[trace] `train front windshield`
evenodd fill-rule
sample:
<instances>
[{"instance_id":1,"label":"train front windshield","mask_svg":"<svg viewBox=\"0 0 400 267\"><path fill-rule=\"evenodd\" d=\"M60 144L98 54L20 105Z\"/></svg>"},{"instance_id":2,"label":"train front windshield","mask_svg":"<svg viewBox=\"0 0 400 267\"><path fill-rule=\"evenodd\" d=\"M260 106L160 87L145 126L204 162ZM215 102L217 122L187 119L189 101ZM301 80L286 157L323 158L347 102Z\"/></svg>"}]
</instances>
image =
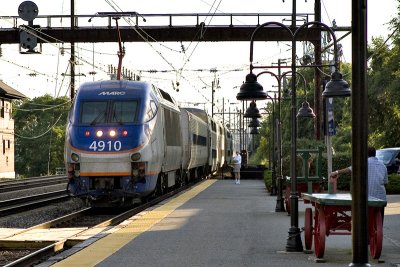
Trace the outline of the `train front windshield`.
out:
<instances>
[{"instance_id":1,"label":"train front windshield","mask_svg":"<svg viewBox=\"0 0 400 267\"><path fill-rule=\"evenodd\" d=\"M138 118L138 101L134 100L125 100L123 101L120 100L116 101L90 101L82 102L81 109L80 119L80 123L85 124L95 125L101 123L117 123L121 124L132 123L136 123Z\"/></svg>"}]
</instances>

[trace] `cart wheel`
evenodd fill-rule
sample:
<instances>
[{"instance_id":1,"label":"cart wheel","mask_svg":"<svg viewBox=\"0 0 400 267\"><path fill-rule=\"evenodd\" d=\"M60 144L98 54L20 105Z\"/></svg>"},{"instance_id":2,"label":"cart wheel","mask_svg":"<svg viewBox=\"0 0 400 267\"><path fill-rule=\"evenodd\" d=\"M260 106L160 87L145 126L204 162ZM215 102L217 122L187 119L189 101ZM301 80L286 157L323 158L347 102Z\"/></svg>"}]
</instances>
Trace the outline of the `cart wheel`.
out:
<instances>
[{"instance_id":1,"label":"cart wheel","mask_svg":"<svg viewBox=\"0 0 400 267\"><path fill-rule=\"evenodd\" d=\"M381 211L378 209L373 209L375 210L374 215L370 216L369 223L369 243L371 256L375 259L379 259L380 255L381 255L383 236L383 231L382 218Z\"/></svg>"},{"instance_id":2,"label":"cart wheel","mask_svg":"<svg viewBox=\"0 0 400 267\"><path fill-rule=\"evenodd\" d=\"M314 242L315 254L317 258L322 258L324 254L325 247L326 227L325 216L324 212L322 208L319 208L321 209L316 210L314 228L315 229L314 234Z\"/></svg>"},{"instance_id":3,"label":"cart wheel","mask_svg":"<svg viewBox=\"0 0 400 267\"><path fill-rule=\"evenodd\" d=\"M305 211L305 217L304 230L305 246L306 250L311 250L312 244L312 208L306 208Z\"/></svg>"}]
</instances>

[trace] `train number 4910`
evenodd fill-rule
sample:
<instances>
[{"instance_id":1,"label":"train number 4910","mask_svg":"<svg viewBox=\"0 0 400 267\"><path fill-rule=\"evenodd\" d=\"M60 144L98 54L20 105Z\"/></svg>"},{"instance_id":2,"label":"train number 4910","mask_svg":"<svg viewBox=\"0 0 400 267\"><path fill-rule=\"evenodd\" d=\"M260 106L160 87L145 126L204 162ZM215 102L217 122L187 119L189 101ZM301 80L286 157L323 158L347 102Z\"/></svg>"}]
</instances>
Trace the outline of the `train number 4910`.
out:
<instances>
[{"instance_id":1,"label":"train number 4910","mask_svg":"<svg viewBox=\"0 0 400 267\"><path fill-rule=\"evenodd\" d=\"M119 141L106 141L108 142L102 141L93 141L88 148L94 151L117 151L121 150L121 142Z\"/></svg>"}]
</instances>

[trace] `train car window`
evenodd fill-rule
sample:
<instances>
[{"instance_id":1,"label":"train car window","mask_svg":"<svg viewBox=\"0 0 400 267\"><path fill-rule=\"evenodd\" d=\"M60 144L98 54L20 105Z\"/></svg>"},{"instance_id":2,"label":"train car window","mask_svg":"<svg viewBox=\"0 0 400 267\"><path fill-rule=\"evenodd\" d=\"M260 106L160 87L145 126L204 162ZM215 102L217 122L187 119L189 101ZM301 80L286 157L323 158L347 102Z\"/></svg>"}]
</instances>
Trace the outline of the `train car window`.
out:
<instances>
[{"instance_id":1,"label":"train car window","mask_svg":"<svg viewBox=\"0 0 400 267\"><path fill-rule=\"evenodd\" d=\"M214 149L212 149L212 159L216 159L217 157L217 151Z\"/></svg>"},{"instance_id":2,"label":"train car window","mask_svg":"<svg viewBox=\"0 0 400 267\"><path fill-rule=\"evenodd\" d=\"M82 103L81 110L80 123L87 124L105 123L106 119L107 101L89 101L88 102L84 102Z\"/></svg>"},{"instance_id":3,"label":"train car window","mask_svg":"<svg viewBox=\"0 0 400 267\"><path fill-rule=\"evenodd\" d=\"M159 89L162 95L162 97L172 103L174 103L170 95L166 92L160 89Z\"/></svg>"},{"instance_id":4,"label":"train car window","mask_svg":"<svg viewBox=\"0 0 400 267\"><path fill-rule=\"evenodd\" d=\"M112 114L111 118L111 122L114 123L134 123L137 119L138 101L132 100L128 100L130 101L114 101L112 107L111 114Z\"/></svg>"},{"instance_id":5,"label":"train car window","mask_svg":"<svg viewBox=\"0 0 400 267\"><path fill-rule=\"evenodd\" d=\"M215 122L212 121L211 124L212 128L212 132L213 130L215 133L216 129L216 125Z\"/></svg>"},{"instance_id":6,"label":"train car window","mask_svg":"<svg viewBox=\"0 0 400 267\"><path fill-rule=\"evenodd\" d=\"M206 146L207 138L203 136L195 134L193 134L192 141L193 144L202 146Z\"/></svg>"}]
</instances>

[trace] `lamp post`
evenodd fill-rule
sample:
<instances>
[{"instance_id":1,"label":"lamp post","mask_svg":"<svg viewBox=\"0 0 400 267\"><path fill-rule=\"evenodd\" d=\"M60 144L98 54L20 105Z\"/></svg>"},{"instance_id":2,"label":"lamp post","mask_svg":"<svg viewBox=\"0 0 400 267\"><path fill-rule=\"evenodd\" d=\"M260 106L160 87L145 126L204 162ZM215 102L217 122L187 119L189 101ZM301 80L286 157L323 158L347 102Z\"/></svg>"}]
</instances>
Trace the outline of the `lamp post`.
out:
<instances>
[{"instance_id":1,"label":"lamp post","mask_svg":"<svg viewBox=\"0 0 400 267\"><path fill-rule=\"evenodd\" d=\"M299 251L303 251L299 227L298 226L298 201L296 171L296 154L297 144L296 140L297 134L296 85L296 38L299 32L312 25L316 25L322 27L331 34L334 44L334 56L335 60L334 65L335 69L331 81L329 81L323 94L324 97L341 96L348 96L351 94L350 89L347 83L341 79L342 77L339 71L339 65L337 53L337 42L334 32L326 25L320 22L315 21L306 23L295 29L295 25L292 24L294 32L284 24L277 22L267 22L257 27L252 34L250 42L250 72L246 77L246 82L241 86L240 91L237 95L237 100L263 100L267 98L267 94L263 91L262 87L257 81L257 77L252 72L254 68L266 68L262 66L253 66L253 48L255 36L259 32L261 28L272 25L276 25L281 27L287 31L292 43L292 61L291 65L292 77L291 115L291 151L290 155L291 163L290 169L291 185L290 199L291 207L291 225L288 232L288 236L286 250L292 252ZM293 14L295 17L295 8Z\"/></svg>"},{"instance_id":2,"label":"lamp post","mask_svg":"<svg viewBox=\"0 0 400 267\"><path fill-rule=\"evenodd\" d=\"M370 266L368 263L368 229L365 222L368 218L368 196L367 191L368 187L368 183L365 178L368 174L368 164L367 160L368 156L367 150L368 138L368 110L367 77L367 0L358 1L352 0L352 77L353 85L355 89L352 98L352 187L351 191L352 195L352 250L353 248L352 263L348 266Z\"/></svg>"},{"instance_id":3,"label":"lamp post","mask_svg":"<svg viewBox=\"0 0 400 267\"><path fill-rule=\"evenodd\" d=\"M255 76L258 77L264 74L269 74L274 77L275 77L278 83L278 92L277 119L276 124L278 155L278 174L276 178L277 183L276 188L277 186L277 194L276 205L275 212L285 212L283 197L283 188L282 190L283 182L283 177L282 172L283 174L282 153L282 145L281 112L281 94L282 90L281 86L283 78L293 71L287 71L281 74L280 72L280 68L278 68L278 76L273 72L266 70L259 73ZM309 117L310 110L313 115L312 109L308 107L307 112L304 112L304 106L298 111L297 117ZM303 80L304 84L304 88L306 88L307 82L304 76L300 73L296 72ZM274 176L274 172L272 175Z\"/></svg>"},{"instance_id":4,"label":"lamp post","mask_svg":"<svg viewBox=\"0 0 400 267\"><path fill-rule=\"evenodd\" d=\"M267 95L267 98L271 100L272 104L272 150L272 158L271 156L272 162L272 179L271 183L272 185L270 195L273 196L277 194L277 189L276 180L277 182L276 173L276 152L275 154L276 142L275 135L276 131L275 120L276 116L275 111L275 100L271 96Z\"/></svg>"},{"instance_id":5,"label":"lamp post","mask_svg":"<svg viewBox=\"0 0 400 267\"><path fill-rule=\"evenodd\" d=\"M268 112L268 108L260 108L262 109L266 111L266 112L261 114L267 114L272 115L271 123L272 125L271 130L272 134L271 143L269 146L270 147L269 162L269 166L272 170L271 181L271 188L270 195L273 196L277 194L277 184L276 186L277 181L277 177L276 166L277 166L276 161L276 144L275 133L276 135L275 117L276 119L275 108L275 101L269 96L272 102L272 112ZM271 166L271 161L272 163L272 169Z\"/></svg>"}]
</instances>

